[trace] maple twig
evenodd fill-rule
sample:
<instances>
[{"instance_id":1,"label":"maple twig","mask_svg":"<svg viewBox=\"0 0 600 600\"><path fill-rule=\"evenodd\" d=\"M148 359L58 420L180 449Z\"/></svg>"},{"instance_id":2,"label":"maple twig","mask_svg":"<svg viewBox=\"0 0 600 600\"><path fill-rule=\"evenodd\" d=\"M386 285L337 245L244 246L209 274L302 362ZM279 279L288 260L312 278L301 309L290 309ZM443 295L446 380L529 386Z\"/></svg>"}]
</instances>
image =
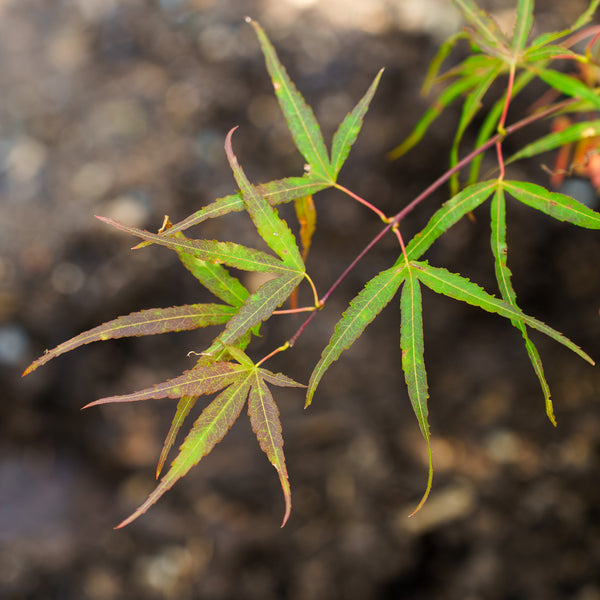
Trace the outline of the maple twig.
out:
<instances>
[{"instance_id":1,"label":"maple twig","mask_svg":"<svg viewBox=\"0 0 600 600\"><path fill-rule=\"evenodd\" d=\"M570 98L520 120L510 126L506 127L504 134L497 133L479 147L475 149L462 159L452 168L447 171L429 186L393 217L391 224L398 223L420 204L424 200L445 183L453 175L472 161L475 157L491 148L499 141L511 134L537 121L547 117L567 107L578 100L575 98Z\"/></svg>"},{"instance_id":2,"label":"maple twig","mask_svg":"<svg viewBox=\"0 0 600 600\"><path fill-rule=\"evenodd\" d=\"M499 179L503 181L505 174L505 166L502 148L502 142L506 134L505 125L512 94L516 68L514 62L510 68L505 99L503 111L498 124L497 130L503 137L496 142L496 150L498 163L500 171Z\"/></svg>"},{"instance_id":3,"label":"maple twig","mask_svg":"<svg viewBox=\"0 0 600 600\"><path fill-rule=\"evenodd\" d=\"M399 230L399 224L395 224L392 229L398 240L402 250L403 255L405 259L407 267L409 266L409 261L404 242L401 234Z\"/></svg>"},{"instance_id":4,"label":"maple twig","mask_svg":"<svg viewBox=\"0 0 600 600\"><path fill-rule=\"evenodd\" d=\"M275 310L272 314L276 315L293 314L305 312L312 312L317 310L321 307L315 306L308 306L306 307L286 309Z\"/></svg>"},{"instance_id":5,"label":"maple twig","mask_svg":"<svg viewBox=\"0 0 600 600\"><path fill-rule=\"evenodd\" d=\"M307 273L305 273L305 277L311 287L313 293L313 297L315 302L314 309L317 310L321 308L323 304L323 301L319 299L319 297L314 283L310 277Z\"/></svg>"},{"instance_id":6,"label":"maple twig","mask_svg":"<svg viewBox=\"0 0 600 600\"><path fill-rule=\"evenodd\" d=\"M504 134L498 133L467 155L452 168L447 171L429 186L391 219L387 224L365 247L335 281L320 300L320 307L324 306L331 295L362 259L382 238L423 201L446 182L455 173L459 171L472 161L475 157L489 149L507 136L537 121L547 117L565 108L577 100L570 98L522 119L507 127ZM294 345L316 315L318 311L313 311L288 341L289 347Z\"/></svg>"},{"instance_id":7,"label":"maple twig","mask_svg":"<svg viewBox=\"0 0 600 600\"><path fill-rule=\"evenodd\" d=\"M366 200L356 194L350 190L340 184L336 182L333 187L342 191L368 208L380 217L380 218L384 223L388 223L390 220L382 211Z\"/></svg>"},{"instance_id":8,"label":"maple twig","mask_svg":"<svg viewBox=\"0 0 600 600\"><path fill-rule=\"evenodd\" d=\"M259 366L275 355L286 350L291 347L291 345L289 341L288 341L268 354L264 357L258 362L257 362L255 366L257 367Z\"/></svg>"}]
</instances>

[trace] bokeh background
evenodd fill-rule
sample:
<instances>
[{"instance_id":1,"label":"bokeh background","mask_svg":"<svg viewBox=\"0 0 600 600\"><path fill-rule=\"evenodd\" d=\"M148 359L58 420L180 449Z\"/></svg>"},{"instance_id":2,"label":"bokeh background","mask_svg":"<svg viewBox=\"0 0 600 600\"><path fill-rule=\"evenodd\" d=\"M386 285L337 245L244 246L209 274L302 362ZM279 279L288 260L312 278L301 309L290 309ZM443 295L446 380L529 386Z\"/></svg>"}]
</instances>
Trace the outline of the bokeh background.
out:
<instances>
[{"instance_id":1,"label":"bokeh background","mask_svg":"<svg viewBox=\"0 0 600 600\"><path fill-rule=\"evenodd\" d=\"M186 353L205 347L212 331L97 343L60 358L22 380L21 371L44 350L102 322L139 309L210 300L170 252L156 247L130 253L132 239L99 223L94 213L156 231L166 213L175 222L236 187L223 151L224 135L236 124L235 151L251 180L258 182L301 173L303 166L279 113L252 28L242 21L247 14L262 22L300 90L314 108L327 140L382 66L385 75L340 181L392 215L443 172L458 110L451 107L420 146L399 162L389 163L384 155L406 135L429 102L418 94L425 70L440 41L461 27L458 15L448 0L0 0L0 597L7 600L320 599L600 600L600 421L598 371L555 344L536 336L553 394L560 427L553 428L544 414L543 399L516 330L500 319L425 293L425 329L435 473L432 495L419 515L408 519L427 482L426 453L401 377L398 312L394 301L324 378L311 409L304 412L302 391L278 391L294 505L289 525L280 530L283 503L276 474L260 450L244 414L222 443L146 515L122 531L112 529L154 489L154 467L176 404L170 400L78 410L103 395L133 391L174 376L193 361ZM600 237L509 205L509 258L522 307L571 337L600 359ZM322 292L380 228L377 218L338 193L317 196L318 228L308 266ZM396 260L397 243L390 237L359 265L292 350L272 361L271 367L306 382L341 312L367 279ZM495 290L485 206L439 241L427 257ZM585 1L537 2L537 31L560 29L574 21ZM256 237L247 216L236 215L203 224L197 235L253 243ZM300 322L284 317L267 325L254 350L259 357L286 340ZM448 195L441 190L402 226L406 236L413 234ZM543 158L514 168L510 175L547 183ZM487 2L499 21L509 23L512 2ZM544 90L534 87L514 105L524 111ZM544 122L509 144L518 144L550 127Z\"/></svg>"}]
</instances>

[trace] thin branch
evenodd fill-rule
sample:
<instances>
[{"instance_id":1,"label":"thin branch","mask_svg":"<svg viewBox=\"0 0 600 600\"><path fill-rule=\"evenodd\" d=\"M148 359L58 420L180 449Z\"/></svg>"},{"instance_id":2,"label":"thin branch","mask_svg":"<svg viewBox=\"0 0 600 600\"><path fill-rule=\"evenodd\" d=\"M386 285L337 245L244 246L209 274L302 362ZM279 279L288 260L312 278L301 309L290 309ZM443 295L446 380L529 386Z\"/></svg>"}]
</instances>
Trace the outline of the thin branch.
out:
<instances>
[{"instance_id":1,"label":"thin branch","mask_svg":"<svg viewBox=\"0 0 600 600\"><path fill-rule=\"evenodd\" d=\"M350 190L341 185L336 182L333 187L342 191L377 214L384 223L388 223L390 220L382 211L372 204L356 194Z\"/></svg>"},{"instance_id":2,"label":"thin branch","mask_svg":"<svg viewBox=\"0 0 600 600\"><path fill-rule=\"evenodd\" d=\"M367 245L348 266L321 298L320 303L321 308L337 288L355 267L386 234L397 225L424 200L451 178L453 174L459 171L472 161L475 157L491 148L507 136L537 121L545 118L567 107L577 100L570 98L522 119L507 127L504 135L499 133L493 136L487 141L471 152L429 186L391 219L388 223ZM318 311L313 311L288 341L289 347L293 346L318 313Z\"/></svg>"}]
</instances>

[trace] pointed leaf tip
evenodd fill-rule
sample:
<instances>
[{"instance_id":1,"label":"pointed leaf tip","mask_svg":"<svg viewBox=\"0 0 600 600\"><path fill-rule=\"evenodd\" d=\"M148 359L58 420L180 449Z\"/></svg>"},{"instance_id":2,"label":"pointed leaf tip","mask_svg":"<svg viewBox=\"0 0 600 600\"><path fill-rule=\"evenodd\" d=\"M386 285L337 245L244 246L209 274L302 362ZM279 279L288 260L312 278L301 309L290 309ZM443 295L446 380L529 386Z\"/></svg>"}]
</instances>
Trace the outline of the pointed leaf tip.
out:
<instances>
[{"instance_id":1,"label":"pointed leaf tip","mask_svg":"<svg viewBox=\"0 0 600 600\"><path fill-rule=\"evenodd\" d=\"M412 517L418 513L424 505L430 493L432 486L433 472L433 468L431 447L428 440L428 450L429 470L428 479L426 489L420 501L415 509L408 516L409 518Z\"/></svg>"},{"instance_id":2,"label":"pointed leaf tip","mask_svg":"<svg viewBox=\"0 0 600 600\"><path fill-rule=\"evenodd\" d=\"M226 137L225 147L227 148L227 147L231 148L231 138L233 134L239 127L238 124L230 129Z\"/></svg>"},{"instance_id":3,"label":"pointed leaf tip","mask_svg":"<svg viewBox=\"0 0 600 600\"><path fill-rule=\"evenodd\" d=\"M282 523L281 528L285 527L286 524L291 514L291 507L292 509L291 500L291 496L288 492L288 494L285 494L285 511Z\"/></svg>"},{"instance_id":4,"label":"pointed leaf tip","mask_svg":"<svg viewBox=\"0 0 600 600\"><path fill-rule=\"evenodd\" d=\"M380 69L366 93L350 113L348 113L338 128L333 137L331 155L331 164L335 179L348 156L351 148L355 141L362 127L363 120L378 86L383 70L384 69Z\"/></svg>"}]
</instances>

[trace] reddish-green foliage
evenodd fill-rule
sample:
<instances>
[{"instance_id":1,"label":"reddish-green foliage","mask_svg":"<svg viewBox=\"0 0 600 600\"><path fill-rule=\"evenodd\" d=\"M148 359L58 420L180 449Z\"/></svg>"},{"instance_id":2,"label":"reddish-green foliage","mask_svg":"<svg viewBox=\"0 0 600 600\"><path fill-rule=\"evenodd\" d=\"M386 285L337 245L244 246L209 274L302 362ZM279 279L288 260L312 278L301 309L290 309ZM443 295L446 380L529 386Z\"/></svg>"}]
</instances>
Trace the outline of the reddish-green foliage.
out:
<instances>
[{"instance_id":1,"label":"reddish-green foliage","mask_svg":"<svg viewBox=\"0 0 600 600\"><path fill-rule=\"evenodd\" d=\"M338 177L358 134L383 72L379 71L363 97L339 125L328 149L314 114L292 82L260 24L248 19L258 38L279 105L296 146L307 163L305 173L254 186L247 178L234 153L231 130L223 145L239 191L216 201L175 225L168 223L156 234L101 217L102 221L142 240L136 248L158 245L175 251L185 266L221 303L205 304L146 310L118 318L83 333L49 351L31 364L25 374L66 352L94 341L222 325L220 332L200 354L196 366L177 377L143 390L93 401L86 406L164 398L180 399L157 464L158 479L184 420L196 406L199 396L214 395L198 416L171 465L147 500L118 527L126 525L142 514L220 442L247 404L251 426L265 455L277 471L285 500L284 525L291 512L291 492L283 450L282 426L270 386L305 387L282 374L274 374L261 366L273 355L291 348L344 278L367 252L385 236L396 236L399 255L393 264L367 281L340 318L309 379L305 405L310 405L327 370L396 296L401 312L400 346L402 367L410 400L428 450L430 476L418 510L431 490L433 468L428 417L428 387L424 356L422 286L505 318L519 331L542 389L550 421L557 424L539 353L528 336L530 328L542 332L593 364L592 359L570 340L541 321L523 313L517 303L508 262L505 207L506 196L557 219L581 227L600 230L600 214L572 198L529 182L507 180L505 174L510 163L598 134L600 122L585 116L600 110L600 98L594 85L552 68L552 60L558 58L594 65L595 29L583 30L578 39L592 38L585 54L573 52L571 33L587 25L600 0L594 0L570 30L539 35L529 42L533 24L533 0L517 0L515 29L509 36L472 0L454 0L468 26L442 46L425 79L426 90L436 82L447 85L407 139L389 154L395 159L416 145L446 106L459 98L463 102L447 173L394 215L388 215L338 182ZM359 254L320 298L304 265L317 224L318 203L312 197L327 188L337 189L376 214L384 223L379 234ZM499 293L497 297L461 275L429 264L424 255L439 237L480 205L490 201L491 247ZM234 211L246 211L270 252L231 242L189 238L183 234L189 227ZM303 312L310 313L290 339L256 362L246 353L253 337L274 313ZM583 115L584 120L538 139L507 159L503 156L504 137L538 120L561 112ZM508 125L507 111L516 94L537 78L566 98ZM411 240L404 242L399 230L401 221L435 190L449 181L450 197ZM481 121L476 147L459 159L463 136L481 110L482 101L499 77L506 77L505 91ZM444 75L438 76L441 65L455 44L465 38L470 42L473 53ZM231 272L231 268L272 276L256 290L250 293ZM300 227L300 248L288 224L279 215L275 205L293 202ZM496 177L481 182L479 170L482 154L491 148L496 150L498 167ZM297 287L308 284L315 301L309 306L295 308ZM468 166L470 170L467 183L461 186L458 174ZM279 309L291 297L293 309Z\"/></svg>"}]
</instances>

